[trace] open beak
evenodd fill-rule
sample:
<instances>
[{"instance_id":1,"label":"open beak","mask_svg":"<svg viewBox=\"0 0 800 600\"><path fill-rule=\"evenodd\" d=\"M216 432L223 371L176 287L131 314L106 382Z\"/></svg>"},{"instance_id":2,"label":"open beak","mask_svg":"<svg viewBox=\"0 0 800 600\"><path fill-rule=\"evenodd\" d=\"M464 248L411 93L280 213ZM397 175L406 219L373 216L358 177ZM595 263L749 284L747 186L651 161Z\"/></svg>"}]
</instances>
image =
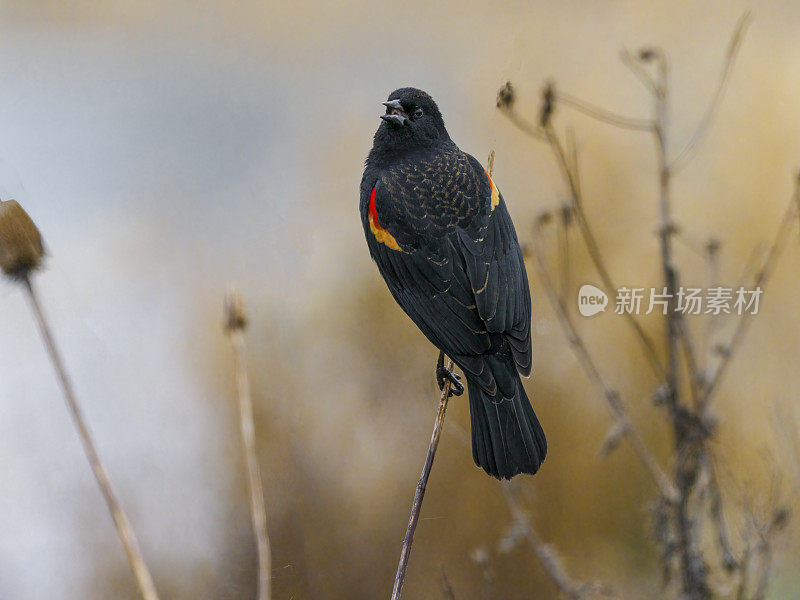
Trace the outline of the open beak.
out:
<instances>
[{"instance_id":1,"label":"open beak","mask_svg":"<svg viewBox=\"0 0 800 600\"><path fill-rule=\"evenodd\" d=\"M382 119L388 123L398 126L402 126L406 124L408 120L405 112L399 100L392 100L381 103L386 107L386 113L380 116Z\"/></svg>"}]
</instances>

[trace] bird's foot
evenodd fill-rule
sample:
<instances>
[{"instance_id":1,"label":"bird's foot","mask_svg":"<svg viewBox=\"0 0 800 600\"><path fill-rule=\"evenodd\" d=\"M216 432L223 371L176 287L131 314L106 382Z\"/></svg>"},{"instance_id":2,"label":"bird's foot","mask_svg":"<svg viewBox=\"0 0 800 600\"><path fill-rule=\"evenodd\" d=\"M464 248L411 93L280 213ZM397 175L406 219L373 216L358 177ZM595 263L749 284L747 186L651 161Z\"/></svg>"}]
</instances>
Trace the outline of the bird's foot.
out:
<instances>
[{"instance_id":1,"label":"bird's foot","mask_svg":"<svg viewBox=\"0 0 800 600\"><path fill-rule=\"evenodd\" d=\"M443 391L447 380L452 384L449 391L449 396L461 396L464 391L464 386L459 375L448 369L443 365L437 365L436 372L436 376L439 389Z\"/></svg>"}]
</instances>

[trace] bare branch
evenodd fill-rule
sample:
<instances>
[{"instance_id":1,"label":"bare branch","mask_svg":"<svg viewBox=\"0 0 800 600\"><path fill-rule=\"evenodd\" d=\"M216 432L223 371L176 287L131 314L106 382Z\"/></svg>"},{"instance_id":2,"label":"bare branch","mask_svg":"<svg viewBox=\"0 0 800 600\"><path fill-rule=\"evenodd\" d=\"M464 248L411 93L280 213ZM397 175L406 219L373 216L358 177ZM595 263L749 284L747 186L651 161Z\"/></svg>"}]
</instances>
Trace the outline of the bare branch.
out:
<instances>
[{"instance_id":1,"label":"bare branch","mask_svg":"<svg viewBox=\"0 0 800 600\"><path fill-rule=\"evenodd\" d=\"M740 18L731 38L716 89L706 110L695 131L686 145L672 161L669 165L669 170L674 174L687 165L694 153L709 131L721 101L724 95L735 60L748 27L753 20L752 13L748 10Z\"/></svg>"}]
</instances>

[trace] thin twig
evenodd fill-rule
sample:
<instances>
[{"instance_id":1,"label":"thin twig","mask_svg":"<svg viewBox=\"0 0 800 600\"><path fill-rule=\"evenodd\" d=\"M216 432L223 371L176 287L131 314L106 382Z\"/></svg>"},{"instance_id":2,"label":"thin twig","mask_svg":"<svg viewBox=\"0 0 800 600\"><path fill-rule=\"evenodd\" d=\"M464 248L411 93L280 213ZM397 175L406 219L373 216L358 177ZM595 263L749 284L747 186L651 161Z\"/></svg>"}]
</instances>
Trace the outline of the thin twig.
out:
<instances>
[{"instance_id":1,"label":"thin twig","mask_svg":"<svg viewBox=\"0 0 800 600\"><path fill-rule=\"evenodd\" d=\"M711 366L714 362L717 334L722 318L722 313L716 315L712 314L707 318L705 347L706 345L705 358L705 363L703 371L703 385L705 394L705 385L710 378ZM712 238L706 243L705 248L707 267L707 280L706 290L719 285L719 266L720 244L718 240Z\"/></svg>"},{"instance_id":2,"label":"thin twig","mask_svg":"<svg viewBox=\"0 0 800 600\"><path fill-rule=\"evenodd\" d=\"M258 581L257 596L258 600L269 600L271 596L271 550L267 528L267 520L261 475L257 459L252 400L249 379L246 367L245 353L246 349L244 334L247 322L241 298L236 291L231 291L226 300L226 330L233 351L241 433L248 477L248 486L253 530L257 545L258 567Z\"/></svg>"},{"instance_id":3,"label":"thin twig","mask_svg":"<svg viewBox=\"0 0 800 600\"><path fill-rule=\"evenodd\" d=\"M630 419L617 391L612 389L600 372L564 306L559 301L555 286L548 272L541 241L541 231L536 231L534 237L533 246L537 269L545 291L563 329L573 351L589 377L600 389L611 410L614 417L636 454L644 465L662 495L670 502L675 502L677 498L677 491L672 483L660 467Z\"/></svg>"},{"instance_id":4,"label":"thin twig","mask_svg":"<svg viewBox=\"0 0 800 600\"><path fill-rule=\"evenodd\" d=\"M647 89L653 93L658 93L658 85L648 72L644 68L641 62L626 49L621 52L620 58L624 65L628 67L630 71L634 74Z\"/></svg>"},{"instance_id":5,"label":"thin twig","mask_svg":"<svg viewBox=\"0 0 800 600\"><path fill-rule=\"evenodd\" d=\"M406 533L403 541L400 559L390 600L400 600L402 589L406 574L409 558L425 492L441 434L451 387L451 381L446 379L441 393L438 411L422 472L415 493ZM451 371L454 367L453 361L449 360L446 368Z\"/></svg>"},{"instance_id":6,"label":"thin twig","mask_svg":"<svg viewBox=\"0 0 800 600\"><path fill-rule=\"evenodd\" d=\"M152 577L145 563L136 537L129 520L120 503L112 487L105 468L100 459L78 403L61 357L56 345L48 322L45 316L29 276L25 276L23 283L50 359L55 370L71 417L75 426L86 456L113 520L118 534L138 584L139 589L144 600L158 600Z\"/></svg>"},{"instance_id":7,"label":"thin twig","mask_svg":"<svg viewBox=\"0 0 800 600\"><path fill-rule=\"evenodd\" d=\"M706 448L701 458L701 462L708 475L708 489L710 496L710 511L717 535L717 542L720 548L723 568L728 572L740 566L734 552L726 519L724 514L721 490L714 463Z\"/></svg>"},{"instance_id":8,"label":"thin twig","mask_svg":"<svg viewBox=\"0 0 800 600\"><path fill-rule=\"evenodd\" d=\"M503 493L515 524L521 525L525 538L542 566L545 572L556 586L560 593L571 600L581 600L585 597L581 591L582 585L573 582L551 550L543 541L533 527L527 514L521 507L509 482L503 482L502 487Z\"/></svg>"},{"instance_id":9,"label":"thin twig","mask_svg":"<svg viewBox=\"0 0 800 600\"><path fill-rule=\"evenodd\" d=\"M505 480L502 484L502 490L513 519L515 537L521 535L525 538L534 554L537 558L545 572L562 595L570 600L585 600L592 597L600 596L608 598L617 597L615 593L604 585L593 583L576 582L569 576L556 553L550 545L544 542L532 524L528 514L522 507L513 488L513 483Z\"/></svg>"},{"instance_id":10,"label":"thin twig","mask_svg":"<svg viewBox=\"0 0 800 600\"><path fill-rule=\"evenodd\" d=\"M507 107L500 110L518 129L537 140L543 141L547 141L547 138L543 128L537 125L535 125L523 117L519 115L513 107Z\"/></svg>"},{"instance_id":11,"label":"thin twig","mask_svg":"<svg viewBox=\"0 0 800 600\"><path fill-rule=\"evenodd\" d=\"M440 588L443 597L447 600L456 600L455 594L451 584L447 576L443 564L440 569Z\"/></svg>"},{"instance_id":12,"label":"thin twig","mask_svg":"<svg viewBox=\"0 0 800 600\"><path fill-rule=\"evenodd\" d=\"M692 155L696 150L709 131L721 101L724 95L732 68L748 27L752 21L752 13L748 10L740 18L730 40L726 56L715 91L708 106L695 131L688 142L675 158L669 163L669 169L673 175L686 166L690 160Z\"/></svg>"},{"instance_id":13,"label":"thin twig","mask_svg":"<svg viewBox=\"0 0 800 600\"><path fill-rule=\"evenodd\" d=\"M560 103L597 120L623 129L643 131L651 131L654 123L650 120L623 116L566 93L560 91L556 93L556 100Z\"/></svg>"},{"instance_id":14,"label":"thin twig","mask_svg":"<svg viewBox=\"0 0 800 600\"><path fill-rule=\"evenodd\" d=\"M768 523L759 527L757 534L759 538L756 548L759 554L759 572L754 591L751 597L752 600L764 600L771 579L775 537L780 531L784 529L789 518L789 514L788 509L781 507L776 507L771 512Z\"/></svg>"},{"instance_id":15,"label":"thin twig","mask_svg":"<svg viewBox=\"0 0 800 600\"><path fill-rule=\"evenodd\" d=\"M569 234L572 217L572 209L567 205L562 205L557 225L558 262L559 260L559 291L558 289L559 300L562 305L566 305L569 288L570 262Z\"/></svg>"},{"instance_id":16,"label":"thin twig","mask_svg":"<svg viewBox=\"0 0 800 600\"><path fill-rule=\"evenodd\" d=\"M740 572L739 582L737 587L736 600L746 600L749 583L750 572L752 567L753 557L753 553L751 548L749 542L746 542L742 557Z\"/></svg>"}]
</instances>

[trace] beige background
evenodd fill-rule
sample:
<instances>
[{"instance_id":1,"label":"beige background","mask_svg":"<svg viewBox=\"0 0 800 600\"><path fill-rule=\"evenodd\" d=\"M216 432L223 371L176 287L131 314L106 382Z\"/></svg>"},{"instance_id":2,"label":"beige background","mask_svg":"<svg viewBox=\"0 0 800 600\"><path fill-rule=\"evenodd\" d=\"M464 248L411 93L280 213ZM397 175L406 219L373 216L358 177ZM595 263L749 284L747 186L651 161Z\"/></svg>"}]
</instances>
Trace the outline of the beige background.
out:
<instances>
[{"instance_id":1,"label":"beige background","mask_svg":"<svg viewBox=\"0 0 800 600\"><path fill-rule=\"evenodd\" d=\"M656 42L671 54L673 101L670 136L675 150L687 139L706 106L734 23L746 7L755 15L718 118L698 157L675 181L675 214L691 240L716 235L723 241L723 278L733 286L753 246L770 238L792 190L792 174L800 165L800 6L795 2L468 2L433 4L414 0L398 3L57 2L1 3L0 18L0 198L17 198L40 225L51 256L37 281L92 428L165 599L246 598L253 594L255 568L232 388L231 360L221 329L221 297L230 281L242 287L252 313L249 344L274 563L275 598L374 598L388 595L411 499L435 413L434 350L394 305L368 258L357 210L360 173L386 95L403 84L423 87L438 99L453 139L480 159L496 149L495 176L525 241L535 213L557 205L566 194L548 150L522 137L494 108L495 91L509 78L517 85L521 110L534 116L542 82L553 77L560 88L628 115L648 116L647 95L619 60L619 50ZM0 599L135 598L131 575L77 442L20 290L2 282L0 293ZM574 574L644 595L660 585L655 552L647 537L651 484L626 446L605 460L596 454L610 421L605 407L569 351L543 294L534 293L534 375L527 388L550 439L550 456L533 483L535 520ZM785 428L797 427L797 358L800 353L799 253L795 235L762 301L762 310L718 397L721 432L714 449L727 461L723 477L727 496L734 503L769 492L777 469L785 496L797 490L797 457L782 453L773 417L782 406ZM461 436L468 426L465 402L454 401L421 519L407 585L407 598L437 598L439 571L444 568L459 598L480 598L484 579L469 554L484 545L491 555L496 598L551 598L554 591L525 547L500 555L496 546L510 520L497 484L476 469ZM559 110L557 127L573 126L579 145L589 214L616 279L626 285L657 285L655 166L651 139ZM669 438L661 414L647 399L652 382L633 339L612 314L579 323L608 377L617 385L666 466ZM800 550L796 523L780 545L771 598L795 598ZM704 284L703 260L683 249L679 255L687 283ZM583 259L576 261L575 284L599 281Z\"/></svg>"}]
</instances>

